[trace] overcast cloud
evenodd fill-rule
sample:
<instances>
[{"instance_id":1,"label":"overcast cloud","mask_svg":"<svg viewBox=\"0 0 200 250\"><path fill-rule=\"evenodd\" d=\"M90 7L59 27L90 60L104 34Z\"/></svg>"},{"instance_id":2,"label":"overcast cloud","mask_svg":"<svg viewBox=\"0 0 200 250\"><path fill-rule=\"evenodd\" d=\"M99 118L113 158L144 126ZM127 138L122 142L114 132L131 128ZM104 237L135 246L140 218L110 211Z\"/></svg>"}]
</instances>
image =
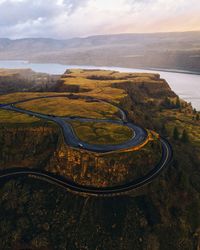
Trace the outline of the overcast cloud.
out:
<instances>
[{"instance_id":1,"label":"overcast cloud","mask_svg":"<svg viewBox=\"0 0 200 250\"><path fill-rule=\"evenodd\" d=\"M198 0L135 0L44 0L0 0L0 37L18 38L27 37L37 37L68 38L76 36L86 36L100 34L135 32L149 32L172 31L200 30L200 1Z\"/></svg>"}]
</instances>

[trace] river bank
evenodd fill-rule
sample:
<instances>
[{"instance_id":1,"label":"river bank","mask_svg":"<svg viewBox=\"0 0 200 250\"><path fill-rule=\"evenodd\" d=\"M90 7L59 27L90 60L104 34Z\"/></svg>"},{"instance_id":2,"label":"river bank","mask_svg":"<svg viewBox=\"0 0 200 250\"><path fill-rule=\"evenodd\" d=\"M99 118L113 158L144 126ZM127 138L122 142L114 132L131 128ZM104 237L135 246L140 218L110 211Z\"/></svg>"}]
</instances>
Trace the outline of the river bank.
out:
<instances>
[{"instance_id":1,"label":"river bank","mask_svg":"<svg viewBox=\"0 0 200 250\"><path fill-rule=\"evenodd\" d=\"M39 72L56 75L62 74L67 70L65 69L70 69L74 68L75 69L79 68L86 69L95 69L110 70L124 72L152 73L156 73L160 74L162 78L166 79L172 90L183 99L187 101L192 103L193 107L200 111L200 73L198 72L173 70L169 69L151 69L153 68L145 69L147 68L141 69L134 68L112 67L107 66L79 65L68 65L52 63L45 63L47 64L39 63L33 63L26 61L17 61L13 60L1 61L0 59L0 68L21 69L29 68L37 72Z\"/></svg>"}]
</instances>

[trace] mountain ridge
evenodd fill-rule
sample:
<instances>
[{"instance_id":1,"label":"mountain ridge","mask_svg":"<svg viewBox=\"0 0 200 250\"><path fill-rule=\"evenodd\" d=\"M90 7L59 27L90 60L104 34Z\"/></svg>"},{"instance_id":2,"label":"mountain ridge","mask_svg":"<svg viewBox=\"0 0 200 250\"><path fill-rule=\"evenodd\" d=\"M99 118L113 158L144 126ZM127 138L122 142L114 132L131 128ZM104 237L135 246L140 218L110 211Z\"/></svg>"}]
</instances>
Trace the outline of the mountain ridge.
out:
<instances>
[{"instance_id":1,"label":"mountain ridge","mask_svg":"<svg viewBox=\"0 0 200 250\"><path fill-rule=\"evenodd\" d=\"M194 71L200 72L200 31L195 32L151 33L142 34L136 33L105 35L91 36L83 38L72 38L64 40L60 40L51 38L26 38L13 40L6 38L0 38L0 60L27 60L31 62L48 63L53 63L102 66L114 66L135 68L139 67L154 68L164 68L168 69Z\"/></svg>"}]
</instances>

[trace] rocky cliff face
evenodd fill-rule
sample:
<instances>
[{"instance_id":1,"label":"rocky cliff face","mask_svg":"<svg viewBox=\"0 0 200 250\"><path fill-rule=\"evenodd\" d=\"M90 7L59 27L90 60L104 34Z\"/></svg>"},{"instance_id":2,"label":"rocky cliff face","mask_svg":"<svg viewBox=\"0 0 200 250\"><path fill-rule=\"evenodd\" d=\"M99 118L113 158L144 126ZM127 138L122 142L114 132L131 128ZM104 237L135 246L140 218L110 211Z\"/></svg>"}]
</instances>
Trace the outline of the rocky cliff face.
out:
<instances>
[{"instance_id":1,"label":"rocky cliff face","mask_svg":"<svg viewBox=\"0 0 200 250\"><path fill-rule=\"evenodd\" d=\"M171 89L168 83L167 83L165 79L161 79L159 74L143 74L139 75L138 73L138 77L130 81L125 81L113 84L113 87L121 88L125 90L128 94L134 95L135 98L138 93L140 98L140 102L145 102L146 98L150 99L153 98L157 99L161 99L167 96L170 97L176 97L176 95Z\"/></svg>"},{"instance_id":2,"label":"rocky cliff face","mask_svg":"<svg viewBox=\"0 0 200 250\"><path fill-rule=\"evenodd\" d=\"M0 127L0 168L2 169L7 168L18 167L43 168L45 165L48 159L52 154L56 148L58 137L55 129L47 127L35 127L24 128L21 126L17 128L12 128Z\"/></svg>"},{"instance_id":3,"label":"rocky cliff face","mask_svg":"<svg viewBox=\"0 0 200 250\"><path fill-rule=\"evenodd\" d=\"M46 170L53 172L66 177L82 185L102 187L120 185L128 182L141 176L145 174L149 171L159 162L161 155L160 143L156 142L150 142L139 151L128 152L120 153L113 153L104 155L100 155L70 148L62 143L60 145L54 153L47 165Z\"/></svg>"}]
</instances>

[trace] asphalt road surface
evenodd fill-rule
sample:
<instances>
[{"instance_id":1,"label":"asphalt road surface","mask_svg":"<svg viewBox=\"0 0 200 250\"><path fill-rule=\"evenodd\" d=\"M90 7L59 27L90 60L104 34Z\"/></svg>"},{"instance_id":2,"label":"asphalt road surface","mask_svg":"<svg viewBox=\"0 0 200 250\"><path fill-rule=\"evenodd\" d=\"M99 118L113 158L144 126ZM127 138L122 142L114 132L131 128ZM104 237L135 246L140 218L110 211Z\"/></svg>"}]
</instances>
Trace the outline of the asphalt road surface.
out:
<instances>
[{"instance_id":1,"label":"asphalt road surface","mask_svg":"<svg viewBox=\"0 0 200 250\"><path fill-rule=\"evenodd\" d=\"M121 121L109 120L104 120L84 118L74 117L59 117L47 115L26 110L15 107L14 105L20 103L32 100L44 98L51 98L62 97L60 96L49 96L45 97L39 97L7 104L0 104L1 109L13 111L48 120L57 123L61 127L65 141L69 146L76 147L80 148L80 144L83 149L90 151L102 153L107 152L130 148L139 145L145 141L147 137L147 133L146 130L134 124L127 122L126 115L124 111L120 109L122 119ZM153 181L160 173L172 160L172 149L170 145L164 138L159 138L162 146L162 155L160 161L148 174L130 182L123 185L116 186L112 187L106 187L100 188L89 186L83 186L73 182L63 177L47 172L38 170L22 169L13 169L2 171L0 173L0 178L11 178L15 176L28 176L32 178L36 178L50 183L54 185L76 193L80 193L89 195L104 196L109 196L120 195L129 191L141 187ZM132 138L128 141L118 145L95 145L89 144L79 140L76 136L71 126L68 122L73 119L83 122L93 121L94 122L108 122L125 126L129 127L133 132ZM62 95L63 98L67 96Z\"/></svg>"},{"instance_id":2,"label":"asphalt road surface","mask_svg":"<svg viewBox=\"0 0 200 250\"><path fill-rule=\"evenodd\" d=\"M47 172L38 170L20 169L12 169L0 172L0 179L11 178L18 176L26 176L50 183L58 187L62 187L68 191L72 191L76 193L85 195L102 196L114 196L124 194L132 190L136 189L152 182L162 171L170 162L172 158L172 152L171 147L166 140L161 138L162 148L162 156L160 161L147 175L140 177L140 178L126 184L112 187L98 188L90 186L83 186L73 182L63 177Z\"/></svg>"},{"instance_id":3,"label":"asphalt road surface","mask_svg":"<svg viewBox=\"0 0 200 250\"><path fill-rule=\"evenodd\" d=\"M103 153L115 151L125 149L131 148L141 144L146 140L148 135L146 130L132 123L128 123L125 112L119 107L115 106L119 110L122 120L94 119L90 119L75 117L77 118L71 117L60 117L48 115L27 110L16 107L15 105L29 101L47 98L51 98L66 97L66 95L60 95L56 96L51 96L37 97L28 99L7 104L3 104L0 108L25 114L39 118L48 120L54 122L59 125L62 130L65 141L66 144L72 147L79 148L94 152ZM84 122L92 121L93 122L106 122L120 125L129 127L132 132L133 136L127 141L123 143L114 145L99 145L91 144L81 141L76 135L74 131L72 126L68 123L70 120L74 120ZM110 105L111 104L101 100L94 99L93 100L101 101Z\"/></svg>"}]
</instances>

